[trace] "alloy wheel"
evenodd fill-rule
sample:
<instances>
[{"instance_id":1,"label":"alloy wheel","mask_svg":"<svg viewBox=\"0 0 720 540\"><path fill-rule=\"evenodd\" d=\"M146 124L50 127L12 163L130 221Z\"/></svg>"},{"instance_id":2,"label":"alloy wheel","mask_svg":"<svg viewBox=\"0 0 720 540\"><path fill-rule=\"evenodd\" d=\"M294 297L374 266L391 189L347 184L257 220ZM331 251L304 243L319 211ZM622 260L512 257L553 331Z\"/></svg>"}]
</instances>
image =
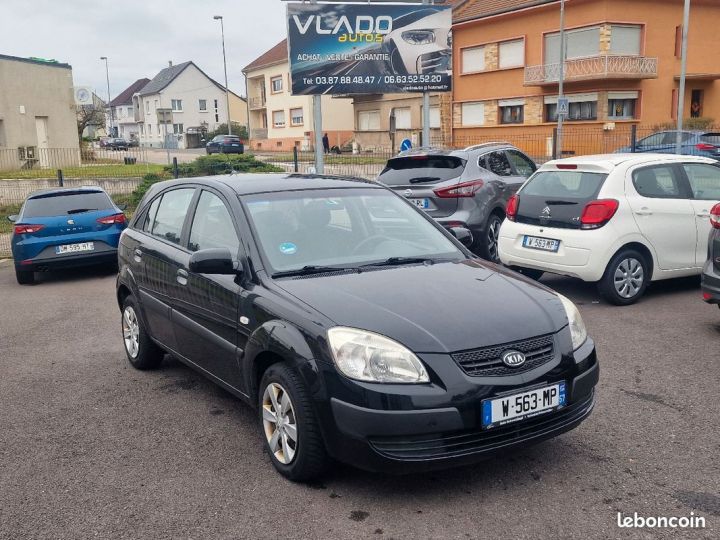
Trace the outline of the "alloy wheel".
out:
<instances>
[{"instance_id":1,"label":"alloy wheel","mask_svg":"<svg viewBox=\"0 0 720 540\"><path fill-rule=\"evenodd\" d=\"M498 218L492 218L488 226L487 235L487 250L490 261L495 262L499 262L498 246L499 238L499 233L501 222Z\"/></svg>"},{"instance_id":2,"label":"alloy wheel","mask_svg":"<svg viewBox=\"0 0 720 540\"><path fill-rule=\"evenodd\" d=\"M641 262L638 259L630 257L622 260L617 267L614 276L614 283L616 292L623 298L629 299L638 294L642 287L644 282L644 270Z\"/></svg>"},{"instance_id":3,"label":"alloy wheel","mask_svg":"<svg viewBox=\"0 0 720 540\"><path fill-rule=\"evenodd\" d=\"M140 331L138 319L133 307L128 306L123 310L122 325L123 335L125 347L128 354L132 359L136 358L139 352L139 335Z\"/></svg>"},{"instance_id":4,"label":"alloy wheel","mask_svg":"<svg viewBox=\"0 0 720 540\"><path fill-rule=\"evenodd\" d=\"M262 416L264 431L271 451L280 464L288 465L292 462L298 449L297 438L297 426L294 408L289 393L280 385L275 382L268 384L263 394L262 407Z\"/></svg>"}]
</instances>

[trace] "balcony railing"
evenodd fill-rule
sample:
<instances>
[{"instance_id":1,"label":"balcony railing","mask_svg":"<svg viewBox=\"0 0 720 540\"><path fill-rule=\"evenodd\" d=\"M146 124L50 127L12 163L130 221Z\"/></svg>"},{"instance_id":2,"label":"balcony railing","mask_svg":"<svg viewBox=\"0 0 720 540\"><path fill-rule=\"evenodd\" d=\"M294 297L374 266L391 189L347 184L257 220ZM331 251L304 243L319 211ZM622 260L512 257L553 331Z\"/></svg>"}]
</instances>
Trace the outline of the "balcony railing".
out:
<instances>
[{"instance_id":1,"label":"balcony railing","mask_svg":"<svg viewBox=\"0 0 720 540\"><path fill-rule=\"evenodd\" d=\"M268 129L266 128L256 128L251 130L251 138L254 139L267 139L268 135Z\"/></svg>"},{"instance_id":2,"label":"balcony railing","mask_svg":"<svg viewBox=\"0 0 720 540\"><path fill-rule=\"evenodd\" d=\"M658 78L658 59L638 56L600 55L586 58L567 60L565 66L564 80L569 82L604 79L643 79ZM557 84L560 77L560 63L526 67L525 71L524 84L528 86L537 86Z\"/></svg>"},{"instance_id":3,"label":"balcony railing","mask_svg":"<svg viewBox=\"0 0 720 540\"><path fill-rule=\"evenodd\" d=\"M265 108L266 102L265 98L261 96L256 96L258 97L250 97L249 100L249 107L253 110Z\"/></svg>"}]
</instances>

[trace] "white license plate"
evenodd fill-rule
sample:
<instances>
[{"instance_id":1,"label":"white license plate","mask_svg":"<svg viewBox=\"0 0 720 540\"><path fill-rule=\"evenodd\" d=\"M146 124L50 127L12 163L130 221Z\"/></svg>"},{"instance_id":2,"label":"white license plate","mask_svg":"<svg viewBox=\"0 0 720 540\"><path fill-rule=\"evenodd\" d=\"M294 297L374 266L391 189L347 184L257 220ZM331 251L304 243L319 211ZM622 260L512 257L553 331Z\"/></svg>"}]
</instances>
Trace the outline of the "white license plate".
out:
<instances>
[{"instance_id":1,"label":"white license plate","mask_svg":"<svg viewBox=\"0 0 720 540\"><path fill-rule=\"evenodd\" d=\"M566 403L565 381L554 385L499 398L482 401L482 428L492 428L526 419L562 408Z\"/></svg>"},{"instance_id":2,"label":"white license plate","mask_svg":"<svg viewBox=\"0 0 720 540\"><path fill-rule=\"evenodd\" d=\"M425 198L421 199L411 199L411 202L421 209L428 209L430 206L429 199Z\"/></svg>"},{"instance_id":3,"label":"white license plate","mask_svg":"<svg viewBox=\"0 0 720 540\"><path fill-rule=\"evenodd\" d=\"M92 251L94 250L94 242L86 242L84 243L80 243L64 245L56 246L55 250L57 254L62 254Z\"/></svg>"},{"instance_id":4,"label":"white license plate","mask_svg":"<svg viewBox=\"0 0 720 540\"><path fill-rule=\"evenodd\" d=\"M523 247L540 250L553 252L557 252L559 250L560 242L559 240L550 239L538 237L530 236L525 235L523 239Z\"/></svg>"}]
</instances>

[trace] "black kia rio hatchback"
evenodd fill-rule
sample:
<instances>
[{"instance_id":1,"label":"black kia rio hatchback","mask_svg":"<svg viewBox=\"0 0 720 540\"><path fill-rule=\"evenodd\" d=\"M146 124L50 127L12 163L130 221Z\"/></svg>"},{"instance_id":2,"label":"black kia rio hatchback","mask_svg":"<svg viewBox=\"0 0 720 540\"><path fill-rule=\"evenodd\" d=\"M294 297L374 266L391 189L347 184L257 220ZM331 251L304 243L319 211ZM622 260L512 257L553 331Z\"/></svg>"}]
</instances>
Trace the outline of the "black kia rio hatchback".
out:
<instances>
[{"instance_id":1,"label":"black kia rio hatchback","mask_svg":"<svg viewBox=\"0 0 720 540\"><path fill-rule=\"evenodd\" d=\"M282 174L198 178L158 183L148 191L120 241L117 292L125 350L130 363L138 369L157 368L167 352L255 407L264 442L276 470L292 480L308 480L320 474L331 457L368 470L402 473L465 464L555 436L578 425L591 413L599 371L594 345L574 304L548 288L501 267L476 259L462 244L472 241L467 229L446 230L398 194L375 183L355 179Z\"/></svg>"}]
</instances>

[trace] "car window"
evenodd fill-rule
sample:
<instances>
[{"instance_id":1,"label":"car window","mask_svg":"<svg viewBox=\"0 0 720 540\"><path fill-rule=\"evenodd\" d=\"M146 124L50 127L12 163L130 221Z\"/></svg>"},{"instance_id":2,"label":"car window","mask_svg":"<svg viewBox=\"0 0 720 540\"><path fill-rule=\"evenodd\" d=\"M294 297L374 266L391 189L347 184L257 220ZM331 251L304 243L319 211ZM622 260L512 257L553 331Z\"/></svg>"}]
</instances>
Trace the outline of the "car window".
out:
<instances>
[{"instance_id":1,"label":"car window","mask_svg":"<svg viewBox=\"0 0 720 540\"><path fill-rule=\"evenodd\" d=\"M633 183L639 195L649 198L685 198L682 194L681 184L672 166L654 166L652 167L646 167L636 170L632 173Z\"/></svg>"},{"instance_id":2,"label":"car window","mask_svg":"<svg viewBox=\"0 0 720 540\"><path fill-rule=\"evenodd\" d=\"M649 136L638 141L638 146L654 146L663 144L665 137L666 133L658 133Z\"/></svg>"},{"instance_id":3,"label":"car window","mask_svg":"<svg viewBox=\"0 0 720 540\"><path fill-rule=\"evenodd\" d=\"M704 133L700 138L701 141L710 144L716 145L720 145L720 133Z\"/></svg>"},{"instance_id":4,"label":"car window","mask_svg":"<svg viewBox=\"0 0 720 540\"><path fill-rule=\"evenodd\" d=\"M195 191L194 187L193 188L178 189L166 192L160 201L151 231L152 234L176 244L180 244L184 221Z\"/></svg>"},{"instance_id":5,"label":"car window","mask_svg":"<svg viewBox=\"0 0 720 540\"><path fill-rule=\"evenodd\" d=\"M709 164L684 164L683 167L688 177L694 199L705 200L720 200L720 168Z\"/></svg>"},{"instance_id":6,"label":"car window","mask_svg":"<svg viewBox=\"0 0 720 540\"><path fill-rule=\"evenodd\" d=\"M508 159L503 151L498 151L496 152L492 152L486 155L486 159L487 169L499 176L504 177L513 176L513 171Z\"/></svg>"},{"instance_id":7,"label":"car window","mask_svg":"<svg viewBox=\"0 0 720 540\"><path fill-rule=\"evenodd\" d=\"M600 190L607 176L606 174L571 170L562 170L560 171L541 171L531 178L521 191L521 195L529 195L561 200L570 199L577 199L588 200L596 197Z\"/></svg>"},{"instance_id":8,"label":"car window","mask_svg":"<svg viewBox=\"0 0 720 540\"><path fill-rule=\"evenodd\" d=\"M535 172L536 168L533 162L519 151L511 150L507 150L506 153L508 159L514 168L517 174L528 178Z\"/></svg>"},{"instance_id":9,"label":"car window","mask_svg":"<svg viewBox=\"0 0 720 540\"><path fill-rule=\"evenodd\" d=\"M377 179L387 185L402 185L441 182L462 176L467 161L456 156L440 155L413 155L393 158L388 161L386 166Z\"/></svg>"},{"instance_id":10,"label":"car window","mask_svg":"<svg viewBox=\"0 0 720 540\"><path fill-rule=\"evenodd\" d=\"M157 206L158 208L162 195L153 200L146 214L142 230L148 233L150 233L152 229L157 211Z\"/></svg>"},{"instance_id":11,"label":"car window","mask_svg":"<svg viewBox=\"0 0 720 540\"><path fill-rule=\"evenodd\" d=\"M239 248L239 242L230 213L225 204L218 196L208 191L203 191L199 199L190 230L189 247L191 251L213 248L228 248L232 254L236 254Z\"/></svg>"},{"instance_id":12,"label":"car window","mask_svg":"<svg viewBox=\"0 0 720 540\"><path fill-rule=\"evenodd\" d=\"M672 132L666 132L663 139L662 144L668 145L671 144L675 144L677 140L677 131ZM681 142L685 142L689 140L694 134L687 132L681 132Z\"/></svg>"},{"instance_id":13,"label":"car window","mask_svg":"<svg viewBox=\"0 0 720 540\"><path fill-rule=\"evenodd\" d=\"M56 194L50 194L29 198L25 203L22 213L22 219L29 218L51 216L62 216L89 211L104 210L113 208L113 204L107 194L103 192L60 192Z\"/></svg>"}]
</instances>

